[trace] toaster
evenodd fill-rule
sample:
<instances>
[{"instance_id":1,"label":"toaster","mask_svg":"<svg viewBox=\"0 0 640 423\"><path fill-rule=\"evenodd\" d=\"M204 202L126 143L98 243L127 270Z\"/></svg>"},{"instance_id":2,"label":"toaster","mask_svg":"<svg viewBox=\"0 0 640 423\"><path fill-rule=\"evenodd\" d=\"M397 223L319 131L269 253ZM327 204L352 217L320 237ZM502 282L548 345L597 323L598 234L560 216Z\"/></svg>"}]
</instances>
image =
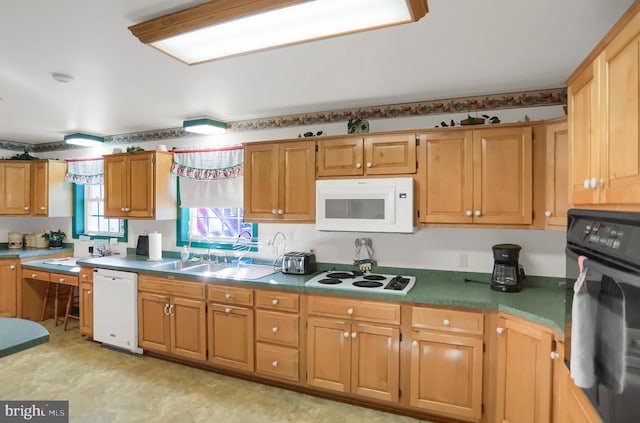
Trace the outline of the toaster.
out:
<instances>
[{"instance_id":1,"label":"toaster","mask_svg":"<svg viewBox=\"0 0 640 423\"><path fill-rule=\"evenodd\" d=\"M282 262L282 273L289 274L310 274L316 272L316 259L314 253L300 252L288 252L284 254Z\"/></svg>"}]
</instances>

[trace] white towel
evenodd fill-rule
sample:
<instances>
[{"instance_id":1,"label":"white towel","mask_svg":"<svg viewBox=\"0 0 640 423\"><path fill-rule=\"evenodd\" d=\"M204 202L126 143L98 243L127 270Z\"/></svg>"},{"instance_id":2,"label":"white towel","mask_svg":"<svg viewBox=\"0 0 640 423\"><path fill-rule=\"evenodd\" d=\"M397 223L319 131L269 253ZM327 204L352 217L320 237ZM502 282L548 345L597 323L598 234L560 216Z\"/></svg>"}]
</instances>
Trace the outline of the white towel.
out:
<instances>
[{"instance_id":1,"label":"white towel","mask_svg":"<svg viewBox=\"0 0 640 423\"><path fill-rule=\"evenodd\" d=\"M595 349L596 327L596 314L597 304L587 290L586 277L588 271L586 265L583 265L584 257L580 256L578 260L580 268L580 273L574 285L574 292L572 308L571 349L570 372L576 386L583 388L591 388L596 382L595 361L596 347Z\"/></svg>"}]
</instances>

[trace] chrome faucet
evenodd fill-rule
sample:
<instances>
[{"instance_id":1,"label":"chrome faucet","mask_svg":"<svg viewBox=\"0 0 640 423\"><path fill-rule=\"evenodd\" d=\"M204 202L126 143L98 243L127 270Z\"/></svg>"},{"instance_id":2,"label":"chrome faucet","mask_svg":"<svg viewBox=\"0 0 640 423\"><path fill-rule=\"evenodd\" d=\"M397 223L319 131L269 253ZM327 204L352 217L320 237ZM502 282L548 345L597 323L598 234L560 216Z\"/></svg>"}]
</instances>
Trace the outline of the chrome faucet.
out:
<instances>
[{"instance_id":1,"label":"chrome faucet","mask_svg":"<svg viewBox=\"0 0 640 423\"><path fill-rule=\"evenodd\" d=\"M192 247L192 243L196 240L205 241L207 244L207 253L206 258L207 256L207 261L211 261L211 246L212 240L207 237L201 236L199 235L189 239L188 247L187 247L190 253ZM203 255L200 256L203 257Z\"/></svg>"}]
</instances>

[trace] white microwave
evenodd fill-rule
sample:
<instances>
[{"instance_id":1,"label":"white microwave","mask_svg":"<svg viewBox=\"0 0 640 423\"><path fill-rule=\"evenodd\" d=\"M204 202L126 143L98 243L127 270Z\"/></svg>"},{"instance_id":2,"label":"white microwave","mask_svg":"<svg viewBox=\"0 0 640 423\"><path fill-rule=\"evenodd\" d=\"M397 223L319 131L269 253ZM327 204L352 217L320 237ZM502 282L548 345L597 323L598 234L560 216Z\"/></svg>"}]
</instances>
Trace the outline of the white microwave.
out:
<instances>
[{"instance_id":1,"label":"white microwave","mask_svg":"<svg viewBox=\"0 0 640 423\"><path fill-rule=\"evenodd\" d=\"M380 232L413 233L413 178L409 177L399 178L342 179L322 180L316 180L316 229L323 231Z\"/></svg>"}]
</instances>

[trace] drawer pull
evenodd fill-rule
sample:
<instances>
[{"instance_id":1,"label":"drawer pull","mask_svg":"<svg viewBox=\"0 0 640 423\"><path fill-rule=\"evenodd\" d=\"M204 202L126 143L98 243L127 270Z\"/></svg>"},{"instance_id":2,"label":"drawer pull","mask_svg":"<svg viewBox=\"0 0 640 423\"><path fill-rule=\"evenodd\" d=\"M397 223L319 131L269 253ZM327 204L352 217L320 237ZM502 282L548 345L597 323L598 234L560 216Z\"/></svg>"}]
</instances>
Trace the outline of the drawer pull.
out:
<instances>
[{"instance_id":1,"label":"drawer pull","mask_svg":"<svg viewBox=\"0 0 640 423\"><path fill-rule=\"evenodd\" d=\"M174 316L173 310L174 306L174 304L171 304L169 308L169 316Z\"/></svg>"},{"instance_id":2,"label":"drawer pull","mask_svg":"<svg viewBox=\"0 0 640 423\"><path fill-rule=\"evenodd\" d=\"M37 274L33 273L35 274L31 274L31 278L36 278L37 276Z\"/></svg>"},{"instance_id":3,"label":"drawer pull","mask_svg":"<svg viewBox=\"0 0 640 423\"><path fill-rule=\"evenodd\" d=\"M273 360L272 365L275 369L278 365L279 364L278 361L274 361Z\"/></svg>"},{"instance_id":4,"label":"drawer pull","mask_svg":"<svg viewBox=\"0 0 640 423\"><path fill-rule=\"evenodd\" d=\"M450 326L450 320L448 319L444 319L443 324L445 326Z\"/></svg>"},{"instance_id":5,"label":"drawer pull","mask_svg":"<svg viewBox=\"0 0 640 423\"><path fill-rule=\"evenodd\" d=\"M272 301L272 305L277 305L279 302L279 300L277 299L273 299Z\"/></svg>"},{"instance_id":6,"label":"drawer pull","mask_svg":"<svg viewBox=\"0 0 640 423\"><path fill-rule=\"evenodd\" d=\"M232 298L232 294L230 293L226 293L225 296L226 299L230 299Z\"/></svg>"},{"instance_id":7,"label":"drawer pull","mask_svg":"<svg viewBox=\"0 0 640 423\"><path fill-rule=\"evenodd\" d=\"M279 327L275 326L272 328L272 332L275 333L277 333L279 329L277 328Z\"/></svg>"},{"instance_id":8,"label":"drawer pull","mask_svg":"<svg viewBox=\"0 0 640 423\"><path fill-rule=\"evenodd\" d=\"M168 312L169 306L169 304L165 304L164 310L164 314L168 316L169 314L169 310Z\"/></svg>"},{"instance_id":9,"label":"drawer pull","mask_svg":"<svg viewBox=\"0 0 640 423\"><path fill-rule=\"evenodd\" d=\"M14 270L16 268L15 265L10 265L9 269L12 270Z\"/></svg>"},{"instance_id":10,"label":"drawer pull","mask_svg":"<svg viewBox=\"0 0 640 423\"><path fill-rule=\"evenodd\" d=\"M64 283L65 279L64 278L60 278L59 281L60 283Z\"/></svg>"},{"instance_id":11,"label":"drawer pull","mask_svg":"<svg viewBox=\"0 0 640 423\"><path fill-rule=\"evenodd\" d=\"M350 334L348 331L345 331L343 334L344 337L347 338L351 335Z\"/></svg>"},{"instance_id":12,"label":"drawer pull","mask_svg":"<svg viewBox=\"0 0 640 423\"><path fill-rule=\"evenodd\" d=\"M226 314L229 314L231 312L231 308L225 308L225 310L224 310Z\"/></svg>"},{"instance_id":13,"label":"drawer pull","mask_svg":"<svg viewBox=\"0 0 640 423\"><path fill-rule=\"evenodd\" d=\"M354 314L354 310L351 308L350 308L347 310L347 314L352 315Z\"/></svg>"}]
</instances>

